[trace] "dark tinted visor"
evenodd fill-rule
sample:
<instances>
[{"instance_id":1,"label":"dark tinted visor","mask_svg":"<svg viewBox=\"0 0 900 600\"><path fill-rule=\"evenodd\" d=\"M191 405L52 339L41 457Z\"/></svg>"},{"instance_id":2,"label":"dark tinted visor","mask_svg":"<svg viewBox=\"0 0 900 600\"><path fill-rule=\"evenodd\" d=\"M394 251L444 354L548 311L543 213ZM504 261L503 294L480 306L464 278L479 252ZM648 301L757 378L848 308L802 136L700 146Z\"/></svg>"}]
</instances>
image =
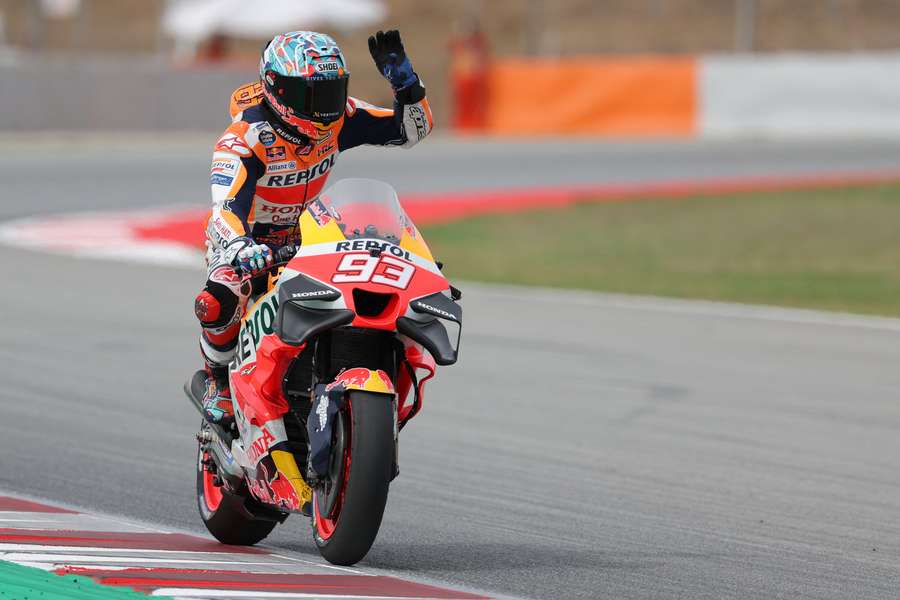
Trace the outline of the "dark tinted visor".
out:
<instances>
[{"instance_id":1,"label":"dark tinted visor","mask_svg":"<svg viewBox=\"0 0 900 600\"><path fill-rule=\"evenodd\" d=\"M280 76L276 77L274 87L278 90L281 101L294 111L297 115L316 122L327 123L338 119L345 111L349 76L345 75L338 78L314 78L286 77Z\"/></svg>"}]
</instances>

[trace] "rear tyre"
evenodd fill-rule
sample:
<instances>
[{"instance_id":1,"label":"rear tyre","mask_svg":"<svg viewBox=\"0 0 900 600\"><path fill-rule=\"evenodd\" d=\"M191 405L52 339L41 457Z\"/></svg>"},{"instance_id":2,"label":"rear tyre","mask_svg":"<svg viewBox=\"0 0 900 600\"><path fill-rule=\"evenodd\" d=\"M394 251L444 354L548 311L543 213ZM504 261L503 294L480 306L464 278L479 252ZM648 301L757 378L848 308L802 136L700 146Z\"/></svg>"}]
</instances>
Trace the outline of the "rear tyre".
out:
<instances>
[{"instance_id":1,"label":"rear tyre","mask_svg":"<svg viewBox=\"0 0 900 600\"><path fill-rule=\"evenodd\" d=\"M388 396L351 389L348 400L341 414L341 423L336 423L336 440L346 440L341 452L333 458L341 460L332 467L332 475L341 479L331 482L331 486L338 485L341 489L326 494L324 490L318 488L314 497L312 524L315 542L322 556L334 565L353 565L365 556L377 537L387 499L392 472L394 451L394 407Z\"/></svg>"},{"instance_id":2,"label":"rear tyre","mask_svg":"<svg viewBox=\"0 0 900 600\"><path fill-rule=\"evenodd\" d=\"M207 457L202 450L198 450L196 493L200 515L208 531L221 543L232 545L254 545L267 537L277 524L273 521L260 520L250 517L244 508L245 497L225 491L222 487L213 485L214 475L204 468L202 461Z\"/></svg>"}]
</instances>

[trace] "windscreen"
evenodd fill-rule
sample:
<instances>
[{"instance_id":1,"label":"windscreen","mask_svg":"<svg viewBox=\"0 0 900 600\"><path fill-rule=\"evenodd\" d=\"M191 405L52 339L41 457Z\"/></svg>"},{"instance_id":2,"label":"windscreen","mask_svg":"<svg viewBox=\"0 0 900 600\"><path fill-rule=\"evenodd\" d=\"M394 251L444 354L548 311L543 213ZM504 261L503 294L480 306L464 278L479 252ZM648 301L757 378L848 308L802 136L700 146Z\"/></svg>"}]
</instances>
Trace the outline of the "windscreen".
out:
<instances>
[{"instance_id":1,"label":"windscreen","mask_svg":"<svg viewBox=\"0 0 900 600\"><path fill-rule=\"evenodd\" d=\"M415 236L413 225L400 205L395 189L386 183L372 179L352 178L339 181L322 193L319 199L331 217L336 220L339 227L348 240L363 238L378 239L399 245L405 231ZM308 210L315 210L312 205Z\"/></svg>"}]
</instances>

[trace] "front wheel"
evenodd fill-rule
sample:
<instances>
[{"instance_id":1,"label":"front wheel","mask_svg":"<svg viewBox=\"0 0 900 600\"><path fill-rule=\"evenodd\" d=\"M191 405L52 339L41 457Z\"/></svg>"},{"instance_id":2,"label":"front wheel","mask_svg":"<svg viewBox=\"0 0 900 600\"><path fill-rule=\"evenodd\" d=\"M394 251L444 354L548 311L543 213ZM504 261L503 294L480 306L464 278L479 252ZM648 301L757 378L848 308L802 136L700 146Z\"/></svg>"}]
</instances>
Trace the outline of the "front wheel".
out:
<instances>
[{"instance_id":1,"label":"front wheel","mask_svg":"<svg viewBox=\"0 0 900 600\"><path fill-rule=\"evenodd\" d=\"M322 556L333 565L353 565L364 557L374 542L381 524L392 474L394 447L394 408L389 396L352 389L335 425L333 453L328 485L316 489L313 501L313 515L312 524L315 541Z\"/></svg>"},{"instance_id":2,"label":"front wheel","mask_svg":"<svg viewBox=\"0 0 900 600\"><path fill-rule=\"evenodd\" d=\"M221 543L232 545L254 545L268 536L277 523L272 521L261 520L250 517L241 508L245 498L223 491L223 487L215 485L213 474L203 466L203 461L209 457L203 450L198 450L196 493L200 515L208 531Z\"/></svg>"}]
</instances>

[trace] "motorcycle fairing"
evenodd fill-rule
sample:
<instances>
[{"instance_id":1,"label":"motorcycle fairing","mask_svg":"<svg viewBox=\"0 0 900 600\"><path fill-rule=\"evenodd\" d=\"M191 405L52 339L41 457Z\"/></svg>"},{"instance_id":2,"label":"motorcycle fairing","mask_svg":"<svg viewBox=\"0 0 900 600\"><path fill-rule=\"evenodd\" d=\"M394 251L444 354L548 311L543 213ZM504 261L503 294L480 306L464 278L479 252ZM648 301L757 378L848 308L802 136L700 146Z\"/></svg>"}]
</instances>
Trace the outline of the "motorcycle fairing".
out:
<instances>
[{"instance_id":1,"label":"motorcycle fairing","mask_svg":"<svg viewBox=\"0 0 900 600\"><path fill-rule=\"evenodd\" d=\"M278 298L280 305L293 300L301 301L317 300L330 303L341 298L341 292L306 274L294 271L289 271L278 291Z\"/></svg>"},{"instance_id":2,"label":"motorcycle fairing","mask_svg":"<svg viewBox=\"0 0 900 600\"><path fill-rule=\"evenodd\" d=\"M274 328L280 303L276 292L277 288L273 288L259 297L253 305L249 308L241 321L235 358L237 365L242 366L252 364L255 360L258 349L265 337L274 333Z\"/></svg>"},{"instance_id":3,"label":"motorcycle fairing","mask_svg":"<svg viewBox=\"0 0 900 600\"><path fill-rule=\"evenodd\" d=\"M298 475L295 461L292 468L288 465L278 466L279 459L283 459L284 451L273 450L270 458L260 462L255 476L246 478L249 490L253 496L262 502L276 506L287 511L297 511L301 509L303 504L311 498L311 491L307 486L305 491L301 489L299 494L295 485L295 479L290 479L285 471Z\"/></svg>"},{"instance_id":4,"label":"motorcycle fairing","mask_svg":"<svg viewBox=\"0 0 900 600\"><path fill-rule=\"evenodd\" d=\"M309 339L325 331L343 325L348 325L353 321L355 316L352 311L345 309L325 310L309 308L298 303L290 301L283 304L278 314L275 330L277 335L284 343L295 346L302 345Z\"/></svg>"},{"instance_id":5,"label":"motorcycle fairing","mask_svg":"<svg viewBox=\"0 0 900 600\"><path fill-rule=\"evenodd\" d=\"M344 250L340 243L325 243L300 249L282 276L282 285L291 272L301 272L323 280L326 276L320 274L340 274L340 268L347 265L356 270L355 264L378 262L371 279L364 282L338 280L336 275L324 284L341 292L341 299L329 302L321 301L301 301L302 306L324 310L346 308L354 313L353 326L358 327L396 331L396 321L408 311L410 299L426 296L449 289L449 284L435 264L407 250L402 250L402 258L389 251L373 255L370 251ZM375 314L368 314L358 306L359 293L368 294L381 294L389 298L383 311ZM409 268L408 281L395 281L391 279L395 273ZM386 244L375 240L353 240L363 245L368 242ZM351 270L349 277L356 277ZM400 249L399 245L388 247Z\"/></svg>"},{"instance_id":6,"label":"motorcycle fairing","mask_svg":"<svg viewBox=\"0 0 900 600\"><path fill-rule=\"evenodd\" d=\"M232 449L232 454L240 465L251 471L257 467L259 462L269 453L271 449L277 447L281 444L285 444L288 440L283 421L279 418L273 419L259 426L248 422L243 418L243 429L240 439L233 440ZM242 429L239 423L239 431Z\"/></svg>"},{"instance_id":7,"label":"motorcycle fairing","mask_svg":"<svg viewBox=\"0 0 900 600\"><path fill-rule=\"evenodd\" d=\"M300 485L288 476L293 473L299 473L292 455L288 460L278 448L286 447L287 437L283 421L280 417L271 419L261 423L257 422L259 411L254 411L247 402L235 401L234 406L236 423L241 436L231 441L231 449L226 451L229 458L229 472L234 472L234 465L239 469L234 475L245 480L252 495L261 501L288 511L300 510L304 502L311 498L311 492L300 477ZM248 377L256 368L256 364L241 370L244 377ZM232 386L239 380L232 370ZM255 416L251 420L247 414L248 410ZM248 440L250 441L246 448L244 444Z\"/></svg>"},{"instance_id":8,"label":"motorcycle fairing","mask_svg":"<svg viewBox=\"0 0 900 600\"><path fill-rule=\"evenodd\" d=\"M281 392L280 383L293 359L305 348L305 344L298 346L285 343L275 335L273 326L271 333L264 335L256 349L253 362L234 363L230 373L231 388L237 415L238 408L248 423L260 427L265 423L281 417L288 410L288 406ZM245 434L238 419L239 430L242 436Z\"/></svg>"},{"instance_id":9,"label":"motorcycle fairing","mask_svg":"<svg viewBox=\"0 0 900 600\"><path fill-rule=\"evenodd\" d=\"M431 354L438 365L450 365L455 363L457 359L457 353L450 340L446 329L436 318L425 321L420 321L406 317L400 317L395 321L399 332L422 345Z\"/></svg>"},{"instance_id":10,"label":"motorcycle fairing","mask_svg":"<svg viewBox=\"0 0 900 600\"><path fill-rule=\"evenodd\" d=\"M359 197L364 207L335 203L345 214L343 220L335 207L316 200L317 210L305 210L300 217L303 245L281 273L276 284L256 301L242 321L236 358L230 372L238 426L242 440L252 440L241 458L252 494L261 501L290 510L299 510L311 494L291 453L282 449L283 416L290 409L280 387L293 360L307 349L308 341L326 330L348 325L360 328L397 331L399 319L414 320L416 328L445 332L439 320L448 314L461 321L461 309L433 297L439 294L448 295L450 288L422 237L400 207L395 194L382 205ZM445 344L425 343L414 334L398 336L404 343L407 368L399 368L396 390L389 374L364 368L347 368L325 387L342 394L349 389L359 389L388 396L395 408L395 432L420 409L424 383L435 374L435 356L442 365L456 360L454 347L452 357ZM388 298L379 314L369 313L358 303L368 297ZM351 267L358 263L370 266L367 277L356 277ZM414 403L406 402L409 391L415 390ZM414 301L423 302L432 309L410 305ZM425 371L425 376L417 379L416 370Z\"/></svg>"},{"instance_id":11,"label":"motorcycle fairing","mask_svg":"<svg viewBox=\"0 0 900 600\"><path fill-rule=\"evenodd\" d=\"M421 408L421 400L424 395L424 384L436 374L436 364L434 358L418 343L405 336L400 335L400 339L404 343L406 360L412 372L406 369L400 369L398 374L397 391L397 396L399 400L398 419L401 426L415 415ZM409 393L414 384L415 386L413 403L408 403ZM415 376L418 371L425 371L424 377Z\"/></svg>"}]
</instances>

